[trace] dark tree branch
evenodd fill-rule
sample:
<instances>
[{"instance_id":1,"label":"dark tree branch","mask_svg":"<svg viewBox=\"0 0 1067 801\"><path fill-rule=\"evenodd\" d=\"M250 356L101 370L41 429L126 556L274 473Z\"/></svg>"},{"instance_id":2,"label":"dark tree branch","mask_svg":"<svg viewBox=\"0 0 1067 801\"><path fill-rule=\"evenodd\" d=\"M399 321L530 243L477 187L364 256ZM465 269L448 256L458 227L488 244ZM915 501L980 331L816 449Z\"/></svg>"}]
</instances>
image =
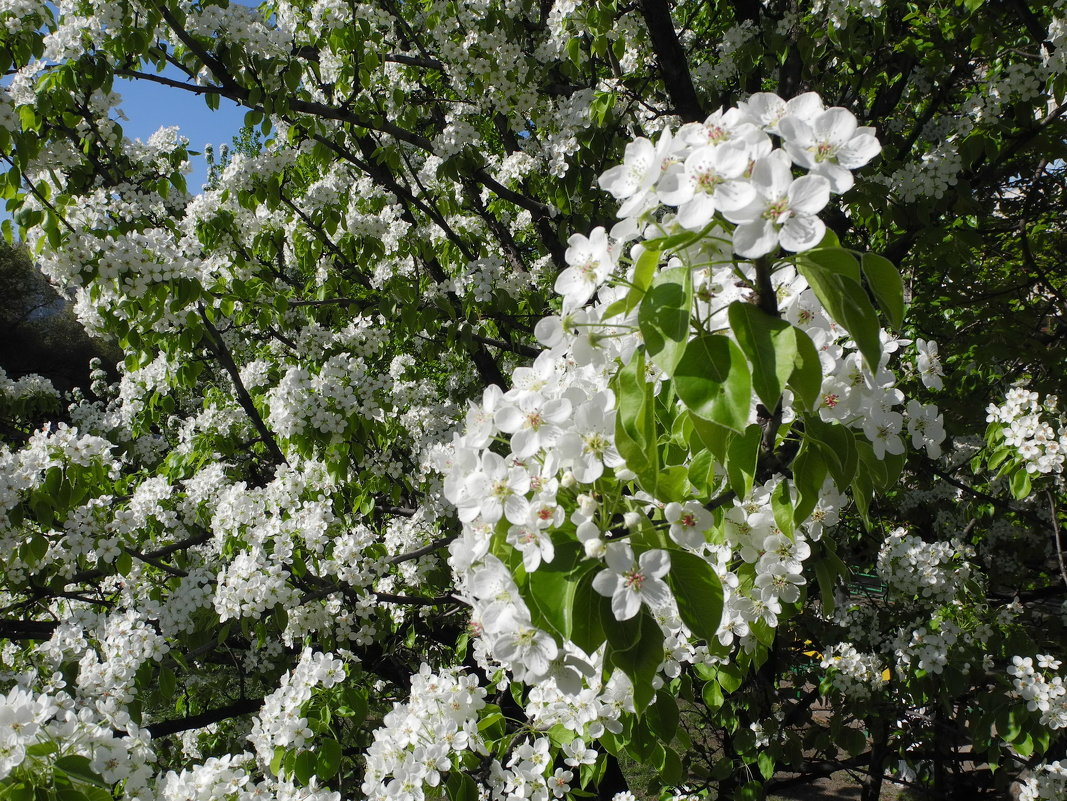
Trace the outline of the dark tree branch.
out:
<instances>
[{"instance_id":1,"label":"dark tree branch","mask_svg":"<svg viewBox=\"0 0 1067 801\"><path fill-rule=\"evenodd\" d=\"M706 115L696 93L688 67L686 54L677 36L670 11L665 0L640 0L639 6L649 33L665 88L678 114L686 121L703 121Z\"/></svg>"},{"instance_id":2,"label":"dark tree branch","mask_svg":"<svg viewBox=\"0 0 1067 801\"><path fill-rule=\"evenodd\" d=\"M263 705L263 698L240 700L228 705L183 718L166 720L146 726L152 737L157 738L196 729L232 718L257 712Z\"/></svg>"},{"instance_id":3,"label":"dark tree branch","mask_svg":"<svg viewBox=\"0 0 1067 801\"><path fill-rule=\"evenodd\" d=\"M59 625L59 621L37 621L0 619L0 639L17 640L44 640L49 639L54 631Z\"/></svg>"},{"instance_id":4,"label":"dark tree branch","mask_svg":"<svg viewBox=\"0 0 1067 801\"><path fill-rule=\"evenodd\" d=\"M275 464L289 464L273 436L267 427L240 377L239 371L219 332L207 317L205 310L201 307L200 315L210 336L207 339L209 347L233 382L238 402L249 417L253 425L261 437Z\"/></svg>"}]
</instances>

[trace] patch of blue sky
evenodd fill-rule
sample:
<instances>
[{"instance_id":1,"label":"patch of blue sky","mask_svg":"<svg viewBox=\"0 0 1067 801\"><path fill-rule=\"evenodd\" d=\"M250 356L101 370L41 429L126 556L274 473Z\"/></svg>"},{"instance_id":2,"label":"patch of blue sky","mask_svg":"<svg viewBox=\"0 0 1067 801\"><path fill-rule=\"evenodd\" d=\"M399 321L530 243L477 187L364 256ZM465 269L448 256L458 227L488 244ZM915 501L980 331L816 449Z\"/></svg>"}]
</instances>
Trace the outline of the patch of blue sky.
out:
<instances>
[{"instance_id":1,"label":"patch of blue sky","mask_svg":"<svg viewBox=\"0 0 1067 801\"><path fill-rule=\"evenodd\" d=\"M188 190L193 193L199 192L207 179L208 166L203 154L206 145L230 144L242 127L246 110L230 100L220 99L218 110L208 108L204 96L185 89L168 86L148 80L119 78L114 81L113 89L122 96L121 108L127 119L120 122L127 137L144 141L162 127L177 126L179 135L188 139L190 150L200 154L189 157L192 171L187 177ZM175 68L166 68L161 76L185 83L183 75Z\"/></svg>"}]
</instances>

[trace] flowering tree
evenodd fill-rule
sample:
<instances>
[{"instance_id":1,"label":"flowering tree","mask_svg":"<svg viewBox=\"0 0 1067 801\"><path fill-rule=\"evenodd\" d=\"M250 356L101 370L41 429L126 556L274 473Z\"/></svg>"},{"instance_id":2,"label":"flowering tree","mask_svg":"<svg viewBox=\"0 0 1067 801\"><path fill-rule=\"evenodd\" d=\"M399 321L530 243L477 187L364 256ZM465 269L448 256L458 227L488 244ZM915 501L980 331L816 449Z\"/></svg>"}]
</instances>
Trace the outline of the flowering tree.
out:
<instances>
[{"instance_id":1,"label":"flowering tree","mask_svg":"<svg viewBox=\"0 0 1067 801\"><path fill-rule=\"evenodd\" d=\"M1060 535L1064 428L1049 392L1063 312L1060 248L1065 24L1055 5L816 3L415 2L264 4L4 0L0 143L8 236L21 238L91 332L116 338L126 354L117 382L103 372L52 422L55 394L38 379L4 379L2 470L0 777L4 797L176 799L203 797L532 799L626 792L620 759L645 763L666 795L757 798L770 788L846 766L866 772L865 797L877 798L885 775L943 797L969 783L996 788L1019 774L1031 799L1063 793L1064 694L1057 655L1067 578ZM190 194L188 143L167 127L143 143L123 137L119 77L246 106L246 145ZM989 308L1009 308L990 344Z\"/></svg>"}]
</instances>

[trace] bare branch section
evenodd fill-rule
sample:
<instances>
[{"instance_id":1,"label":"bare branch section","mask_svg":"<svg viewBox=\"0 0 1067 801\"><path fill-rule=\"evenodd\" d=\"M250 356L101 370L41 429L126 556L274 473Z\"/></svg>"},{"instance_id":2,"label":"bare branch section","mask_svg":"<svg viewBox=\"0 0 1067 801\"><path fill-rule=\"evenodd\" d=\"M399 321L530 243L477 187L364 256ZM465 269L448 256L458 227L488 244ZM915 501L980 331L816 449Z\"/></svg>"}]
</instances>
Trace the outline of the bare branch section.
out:
<instances>
[{"instance_id":1,"label":"bare branch section","mask_svg":"<svg viewBox=\"0 0 1067 801\"><path fill-rule=\"evenodd\" d=\"M257 431L260 435L274 462L279 465L288 463L273 435L267 427L240 377L239 371L220 334L201 309L201 317L210 335L207 340L210 348L233 382L238 403L242 406Z\"/></svg>"},{"instance_id":2,"label":"bare branch section","mask_svg":"<svg viewBox=\"0 0 1067 801\"><path fill-rule=\"evenodd\" d=\"M677 113L686 121L702 121L706 115L696 93L688 67L686 55L677 35L670 11L665 0L640 0L640 9L649 33L664 84Z\"/></svg>"}]
</instances>

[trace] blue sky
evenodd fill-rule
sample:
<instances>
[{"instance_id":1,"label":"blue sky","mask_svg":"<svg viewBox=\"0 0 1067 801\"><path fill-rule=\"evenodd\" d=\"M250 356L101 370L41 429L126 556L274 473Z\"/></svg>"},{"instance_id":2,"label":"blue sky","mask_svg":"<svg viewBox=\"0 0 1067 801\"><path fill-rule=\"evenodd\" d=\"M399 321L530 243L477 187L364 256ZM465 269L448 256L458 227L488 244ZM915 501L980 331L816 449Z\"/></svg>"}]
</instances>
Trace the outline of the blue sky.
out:
<instances>
[{"instance_id":1,"label":"blue sky","mask_svg":"<svg viewBox=\"0 0 1067 801\"><path fill-rule=\"evenodd\" d=\"M216 112L208 108L203 96L144 80L115 79L114 88L122 97L121 107L129 120L121 122L125 136L145 141L160 127L178 125L180 134L188 138L190 149L202 153L205 144L229 144L242 127L245 111L232 102L222 99ZM194 171L187 177L188 189L194 193L199 192L208 175L205 158L201 155L190 158ZM177 80L182 80L182 76L176 69L168 68L162 75Z\"/></svg>"}]
</instances>

